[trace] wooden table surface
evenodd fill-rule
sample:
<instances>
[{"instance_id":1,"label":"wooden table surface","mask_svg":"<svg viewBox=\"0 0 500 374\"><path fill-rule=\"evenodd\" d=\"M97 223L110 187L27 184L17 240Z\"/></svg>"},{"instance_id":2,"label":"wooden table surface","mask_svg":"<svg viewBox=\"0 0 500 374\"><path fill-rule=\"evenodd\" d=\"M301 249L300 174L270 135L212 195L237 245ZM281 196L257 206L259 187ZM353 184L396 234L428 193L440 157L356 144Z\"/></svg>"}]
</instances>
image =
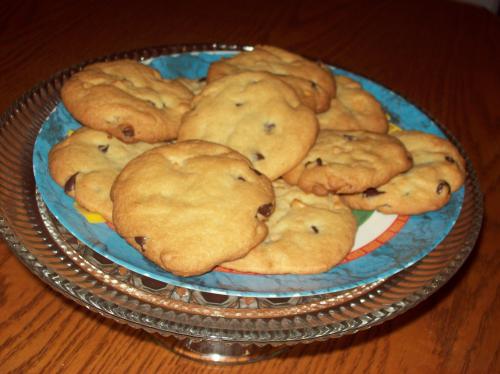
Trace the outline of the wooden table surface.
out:
<instances>
[{"instance_id":1,"label":"wooden table surface","mask_svg":"<svg viewBox=\"0 0 500 374\"><path fill-rule=\"evenodd\" d=\"M485 197L486 212L482 232L472 255L454 278L433 296L402 316L366 331L326 342L295 346L280 357L247 366L224 368L207 366L183 359L163 348L156 338L142 331L118 324L92 313L59 295L33 275L14 257L3 242L0 246L0 372L151 372L182 373L249 372L276 373L364 373L368 372L451 373L500 373L499 334L500 329L499 264L500 222L499 217L500 147L498 143L500 124L500 19L486 11L472 6L444 1L288 1L286 6L278 2L162 1L13 1L0 1L0 111L4 110L27 89L61 69L86 59L122 50L173 43L218 42L250 44L267 43L321 59L369 77L401 93L450 129L460 141L475 166Z\"/></svg>"}]
</instances>

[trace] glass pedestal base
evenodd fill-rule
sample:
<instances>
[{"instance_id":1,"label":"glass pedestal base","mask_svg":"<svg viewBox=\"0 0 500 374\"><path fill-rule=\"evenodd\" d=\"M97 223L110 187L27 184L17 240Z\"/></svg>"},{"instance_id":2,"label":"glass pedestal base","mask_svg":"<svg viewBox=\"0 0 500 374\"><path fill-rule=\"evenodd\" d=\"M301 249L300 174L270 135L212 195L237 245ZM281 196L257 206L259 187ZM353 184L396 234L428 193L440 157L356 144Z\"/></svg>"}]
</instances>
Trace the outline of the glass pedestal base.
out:
<instances>
[{"instance_id":1,"label":"glass pedestal base","mask_svg":"<svg viewBox=\"0 0 500 374\"><path fill-rule=\"evenodd\" d=\"M221 341L211 340L207 340L197 341L189 339L181 340L160 338L162 344L175 353L183 357L208 364L223 365L238 365L251 363L272 358L288 350L288 346L275 347L268 345L261 347L253 345L243 346L237 343L229 343Z\"/></svg>"}]
</instances>

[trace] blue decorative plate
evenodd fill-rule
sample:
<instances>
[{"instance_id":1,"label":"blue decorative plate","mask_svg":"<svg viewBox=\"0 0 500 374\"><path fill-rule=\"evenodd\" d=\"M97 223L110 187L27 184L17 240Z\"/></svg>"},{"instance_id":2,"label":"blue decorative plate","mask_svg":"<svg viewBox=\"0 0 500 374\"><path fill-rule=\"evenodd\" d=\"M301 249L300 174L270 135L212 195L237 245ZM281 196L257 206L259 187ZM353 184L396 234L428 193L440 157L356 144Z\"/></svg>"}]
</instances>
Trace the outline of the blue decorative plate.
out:
<instances>
[{"instance_id":1,"label":"blue decorative plate","mask_svg":"<svg viewBox=\"0 0 500 374\"><path fill-rule=\"evenodd\" d=\"M464 195L463 188L454 193L449 203L441 210L412 217L380 214L376 212L370 215L358 213L360 224L353 249L345 261L327 272L314 275L260 275L233 273L218 269L204 275L184 278L176 276L158 267L144 257L104 223L91 223L74 207L74 200L66 195L61 187L54 182L48 171L48 153L51 148L67 136L70 131L80 127L60 102L43 124L35 144L33 156L34 175L38 189L46 205L56 218L76 237L97 252L110 260L140 274L174 285L204 291L230 295L265 297L283 297L306 296L346 290L386 278L413 264L426 255L442 241L450 231L459 215ZM335 74L345 75L358 81L380 101L394 124L403 129L422 131L445 137L442 131L427 115L395 93L365 78L341 69L330 67ZM144 62L159 70L165 78L181 77L200 78L205 76L211 62L232 54L232 52L193 52L158 57Z\"/></svg>"}]
</instances>

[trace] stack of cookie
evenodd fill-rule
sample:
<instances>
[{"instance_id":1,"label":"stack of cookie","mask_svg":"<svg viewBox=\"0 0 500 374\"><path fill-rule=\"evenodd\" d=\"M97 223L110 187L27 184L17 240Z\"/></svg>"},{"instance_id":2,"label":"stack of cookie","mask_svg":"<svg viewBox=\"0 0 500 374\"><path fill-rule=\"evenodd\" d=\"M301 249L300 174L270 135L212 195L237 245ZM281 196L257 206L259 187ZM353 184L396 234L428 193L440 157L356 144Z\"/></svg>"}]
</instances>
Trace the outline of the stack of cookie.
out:
<instances>
[{"instance_id":1,"label":"stack of cookie","mask_svg":"<svg viewBox=\"0 0 500 374\"><path fill-rule=\"evenodd\" d=\"M322 65L275 47L257 46L252 50L213 63L204 79L165 79L153 68L135 61L121 60L90 65L70 78L62 88L62 99L68 110L83 126L52 149L49 156L49 168L54 180L85 209L102 214L131 245L164 269L182 276L202 274L219 265L239 271L269 274L309 274L327 271L341 261L353 246L357 223L350 209L378 210L385 213L416 214L441 208L464 181L464 160L448 140L419 132L399 131L389 136L386 115L378 102L356 82L346 77L334 76Z\"/></svg>"}]
</instances>

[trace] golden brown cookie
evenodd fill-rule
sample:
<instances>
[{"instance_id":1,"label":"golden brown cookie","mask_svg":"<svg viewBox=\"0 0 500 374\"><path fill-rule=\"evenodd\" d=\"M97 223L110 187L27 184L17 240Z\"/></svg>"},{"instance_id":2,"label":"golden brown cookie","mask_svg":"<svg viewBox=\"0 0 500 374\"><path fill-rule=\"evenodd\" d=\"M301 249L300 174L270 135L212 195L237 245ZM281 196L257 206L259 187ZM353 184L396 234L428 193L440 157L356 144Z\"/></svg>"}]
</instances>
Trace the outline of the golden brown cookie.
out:
<instances>
[{"instance_id":1,"label":"golden brown cookie","mask_svg":"<svg viewBox=\"0 0 500 374\"><path fill-rule=\"evenodd\" d=\"M255 171L249 161L240 154L222 145L201 141L186 141L157 148L140 156L127 164L113 185L111 196L113 201L113 221L118 233L148 258L164 269L181 276L189 276L205 273L220 263L241 257L266 237L267 229L265 222L274 209L274 196L271 183L268 178Z\"/></svg>"},{"instance_id":2,"label":"golden brown cookie","mask_svg":"<svg viewBox=\"0 0 500 374\"><path fill-rule=\"evenodd\" d=\"M142 141L153 143L176 138L182 115L188 110L193 95L188 88L178 81L163 79L158 71L137 61L127 60L118 60L90 65L72 76L64 85L61 92L63 103L71 114L85 126L106 132L127 143Z\"/></svg>"},{"instance_id":3,"label":"golden brown cookie","mask_svg":"<svg viewBox=\"0 0 500 374\"><path fill-rule=\"evenodd\" d=\"M413 167L405 173L398 175L385 184L375 188L371 188L359 194L343 196L344 201L354 209L375 210L385 213L390 213L410 215L422 213L439 209L449 201L452 192L456 191L463 184L465 177L465 163L457 149L447 140L434 135L416 131L401 131L393 133L405 146L413 157Z\"/></svg>"},{"instance_id":4,"label":"golden brown cookie","mask_svg":"<svg viewBox=\"0 0 500 374\"><path fill-rule=\"evenodd\" d=\"M187 88L195 95L199 94L205 86L206 84L206 78L194 79L185 78L181 77L183 78L178 78L174 80L182 84Z\"/></svg>"},{"instance_id":5,"label":"golden brown cookie","mask_svg":"<svg viewBox=\"0 0 500 374\"><path fill-rule=\"evenodd\" d=\"M283 177L288 183L299 186L304 191L322 195L332 192L339 194L361 192L371 187L376 187L388 181L396 175L409 169L412 164L410 156L401 142L393 136L360 131L347 131L321 130L315 144L304 159L293 169L287 173Z\"/></svg>"},{"instance_id":6,"label":"golden brown cookie","mask_svg":"<svg viewBox=\"0 0 500 374\"><path fill-rule=\"evenodd\" d=\"M51 175L58 184L63 187L66 193L75 198L76 202L87 210L101 214L107 221L112 222L112 203L110 197L111 187L116 177L127 162L144 152L162 144L162 143L154 145L142 142L131 144L126 144L106 133L88 128L81 128L53 147L49 154L49 170Z\"/></svg>"},{"instance_id":7,"label":"golden brown cookie","mask_svg":"<svg viewBox=\"0 0 500 374\"><path fill-rule=\"evenodd\" d=\"M287 185L283 180L273 182L276 198L276 209L268 221L269 233L266 239L242 258L231 262L222 263L223 267L239 271L266 274L313 274L327 271L340 262L352 248L356 231L356 221L351 211L340 200L338 196L330 195L321 197L311 194L307 194L296 187Z\"/></svg>"},{"instance_id":8,"label":"golden brown cookie","mask_svg":"<svg viewBox=\"0 0 500 374\"><path fill-rule=\"evenodd\" d=\"M179 133L178 140L199 139L225 145L241 153L252 161L255 168L273 180L294 167L306 154L315 140L318 127L314 112L300 102L294 90L281 80L269 73L257 72L246 72L227 76L207 85L199 95L195 97L192 103L192 110L185 114Z\"/></svg>"},{"instance_id":9,"label":"golden brown cookie","mask_svg":"<svg viewBox=\"0 0 500 374\"><path fill-rule=\"evenodd\" d=\"M320 129L343 130L343 131L358 130L369 131L379 133L386 133L388 130L388 122L383 109L379 102L357 82L345 76L336 75L335 78L337 90L337 96L331 100L329 109L323 113L317 115L319 121Z\"/></svg>"},{"instance_id":10,"label":"golden brown cookie","mask_svg":"<svg viewBox=\"0 0 500 374\"><path fill-rule=\"evenodd\" d=\"M258 71L271 73L277 76L295 89L302 103L317 112L322 112L328 109L331 100L335 95L335 82L331 74L326 68L321 65L308 60L300 56L276 47L265 45L257 45L250 51L245 51L229 58L222 59L211 64L207 78L209 83L226 76L246 71Z\"/></svg>"}]
</instances>

